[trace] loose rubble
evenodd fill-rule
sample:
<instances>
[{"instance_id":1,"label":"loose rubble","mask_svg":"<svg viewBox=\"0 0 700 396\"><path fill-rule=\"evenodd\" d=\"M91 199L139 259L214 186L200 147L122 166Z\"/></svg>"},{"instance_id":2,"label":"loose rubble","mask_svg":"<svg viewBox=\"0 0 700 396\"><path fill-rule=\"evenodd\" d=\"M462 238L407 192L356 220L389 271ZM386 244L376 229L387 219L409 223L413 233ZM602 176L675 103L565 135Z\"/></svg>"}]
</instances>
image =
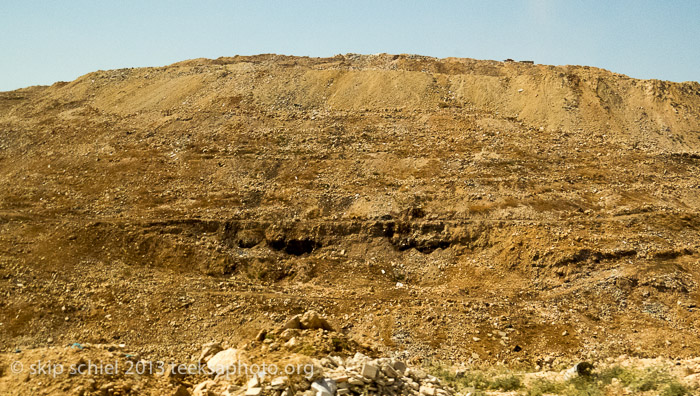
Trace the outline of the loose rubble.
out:
<instances>
[{"instance_id":1,"label":"loose rubble","mask_svg":"<svg viewBox=\"0 0 700 396\"><path fill-rule=\"evenodd\" d=\"M37 394L42 391L88 395L141 392L140 385L160 394L199 394L307 392L318 379L335 380L336 394L355 387L405 386L427 395L443 388L422 380L415 390L399 368L376 361L379 357L399 357L415 370L432 360L461 366L502 365L561 371L582 360L593 362L622 354L691 360L700 349L699 266L700 84L633 79L595 68L384 54L312 58L268 55L186 61L163 67L96 71L69 82L0 93L0 349L6 359L0 366L0 393ZM223 373L192 375L168 371L165 375L122 378L72 378L54 383L44 378L11 376L11 361L76 344L128 344L134 352L70 348L78 356L197 365ZM356 351L370 357L371 364L352 363L360 378L268 376L255 385L224 374L239 363L286 359L333 371L324 359L354 357ZM313 392L333 392L332 382L321 382Z\"/></svg>"},{"instance_id":2,"label":"loose rubble","mask_svg":"<svg viewBox=\"0 0 700 396\"><path fill-rule=\"evenodd\" d=\"M242 363L252 363L245 351L232 348L224 349L217 343L209 343L202 346L200 362L205 361L212 373L213 379L208 379L195 386L193 392L195 396L262 395L288 396L295 395L313 396L354 395L410 395L443 396L452 395L454 391L442 385L437 378L416 367L410 367L403 361L393 358L372 358L360 352L344 357L332 354L319 358L313 358L308 366L311 370L293 373L298 375L281 375L277 372L237 372L227 369L241 367ZM319 331L325 334L336 334L327 319L311 309L302 315L296 315L287 320L280 328L261 330L255 338L256 342L262 342L263 348L268 337L278 337L288 345L290 341L302 336L301 331ZM211 357L212 351L219 351Z\"/></svg>"},{"instance_id":3,"label":"loose rubble","mask_svg":"<svg viewBox=\"0 0 700 396\"><path fill-rule=\"evenodd\" d=\"M289 376L253 375L244 386L238 387L225 377L219 377L216 381L208 380L197 385L194 389L194 396L244 395L248 396L265 395L285 396L290 395L304 396L361 395L407 395L446 396L454 394L453 390L442 385L439 379L418 368L409 367L402 361L390 358L373 359L357 352L354 356L345 358L334 356L313 360L316 371L312 377L293 382ZM213 389L225 389L225 391L218 391Z\"/></svg>"}]
</instances>

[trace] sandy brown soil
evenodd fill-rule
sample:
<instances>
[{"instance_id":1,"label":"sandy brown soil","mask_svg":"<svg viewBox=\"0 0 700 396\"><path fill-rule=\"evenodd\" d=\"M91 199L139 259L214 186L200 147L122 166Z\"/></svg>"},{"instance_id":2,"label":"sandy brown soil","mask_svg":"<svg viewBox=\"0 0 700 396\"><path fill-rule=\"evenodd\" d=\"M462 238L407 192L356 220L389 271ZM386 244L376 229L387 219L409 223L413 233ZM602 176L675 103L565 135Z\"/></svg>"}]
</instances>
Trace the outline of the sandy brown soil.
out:
<instances>
[{"instance_id":1,"label":"sandy brown soil","mask_svg":"<svg viewBox=\"0 0 700 396\"><path fill-rule=\"evenodd\" d=\"M0 93L0 349L5 353L76 343L126 344L148 359L190 360L205 342L220 340L236 346L293 314L312 309L324 313L338 330L365 348L414 361L537 363L549 356L596 359L625 354L637 357L693 358L700 352L700 266L700 84L637 80L596 68L386 55L348 55L322 59L267 55L187 61L165 67L92 72L72 82Z\"/></svg>"}]
</instances>

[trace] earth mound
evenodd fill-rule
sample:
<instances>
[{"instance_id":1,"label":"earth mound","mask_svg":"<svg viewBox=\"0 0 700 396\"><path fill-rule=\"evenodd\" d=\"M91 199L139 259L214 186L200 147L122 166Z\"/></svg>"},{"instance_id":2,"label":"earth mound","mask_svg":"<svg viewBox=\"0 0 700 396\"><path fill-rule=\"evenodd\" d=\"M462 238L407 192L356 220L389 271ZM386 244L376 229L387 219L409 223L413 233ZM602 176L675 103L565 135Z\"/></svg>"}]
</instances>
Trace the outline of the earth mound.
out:
<instances>
[{"instance_id":1,"label":"earth mound","mask_svg":"<svg viewBox=\"0 0 700 396\"><path fill-rule=\"evenodd\" d=\"M329 318L327 327L380 358L397 359L412 364L527 364L541 367L546 359L601 360L618 357L692 359L699 349L700 283L700 84L634 79L597 68L385 54L367 55L346 54L324 59L270 55L191 60L163 67L98 71L69 82L0 93L0 341L0 351L6 354L55 346L126 344L150 360L190 361L204 343L224 340L234 346L311 309Z\"/></svg>"}]
</instances>

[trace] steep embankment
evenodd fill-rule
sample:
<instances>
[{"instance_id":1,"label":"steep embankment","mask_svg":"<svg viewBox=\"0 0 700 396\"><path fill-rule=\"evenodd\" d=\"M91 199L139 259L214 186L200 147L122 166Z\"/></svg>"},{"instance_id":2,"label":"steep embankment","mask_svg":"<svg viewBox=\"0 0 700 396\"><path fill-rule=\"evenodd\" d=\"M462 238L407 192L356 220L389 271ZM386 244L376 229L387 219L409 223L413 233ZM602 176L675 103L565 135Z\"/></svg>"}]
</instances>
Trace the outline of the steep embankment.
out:
<instances>
[{"instance_id":1,"label":"steep embankment","mask_svg":"<svg viewBox=\"0 0 700 396\"><path fill-rule=\"evenodd\" d=\"M596 68L386 55L350 55L316 59L264 55L181 62L167 67L92 72L72 82L0 93L0 295L1 348L56 342L122 340L153 354L189 356L200 346L190 338L239 340L289 315L313 308L326 313L349 337L414 356L464 360L537 360L546 355L665 354L682 357L698 351L699 208L700 84L637 80Z\"/></svg>"}]
</instances>

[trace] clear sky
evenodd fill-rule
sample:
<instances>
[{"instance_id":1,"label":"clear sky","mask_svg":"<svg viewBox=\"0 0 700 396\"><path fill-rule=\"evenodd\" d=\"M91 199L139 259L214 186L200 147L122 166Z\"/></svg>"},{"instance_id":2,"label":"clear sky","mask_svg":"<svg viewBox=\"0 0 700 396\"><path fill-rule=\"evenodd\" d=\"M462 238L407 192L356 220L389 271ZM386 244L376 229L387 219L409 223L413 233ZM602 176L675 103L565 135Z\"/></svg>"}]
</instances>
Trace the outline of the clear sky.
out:
<instances>
[{"instance_id":1,"label":"clear sky","mask_svg":"<svg viewBox=\"0 0 700 396\"><path fill-rule=\"evenodd\" d=\"M441 57L451 56L501 60L511 58L555 65L572 64L597 66L638 78L655 78L676 81L700 80L700 0L619 0L580 0L380 1L293 0L285 1L184 1L114 0L64 1L0 0L0 90L71 80L90 71L127 67L158 66L192 58L273 53L294 55L329 56L341 53L413 53Z\"/></svg>"}]
</instances>

